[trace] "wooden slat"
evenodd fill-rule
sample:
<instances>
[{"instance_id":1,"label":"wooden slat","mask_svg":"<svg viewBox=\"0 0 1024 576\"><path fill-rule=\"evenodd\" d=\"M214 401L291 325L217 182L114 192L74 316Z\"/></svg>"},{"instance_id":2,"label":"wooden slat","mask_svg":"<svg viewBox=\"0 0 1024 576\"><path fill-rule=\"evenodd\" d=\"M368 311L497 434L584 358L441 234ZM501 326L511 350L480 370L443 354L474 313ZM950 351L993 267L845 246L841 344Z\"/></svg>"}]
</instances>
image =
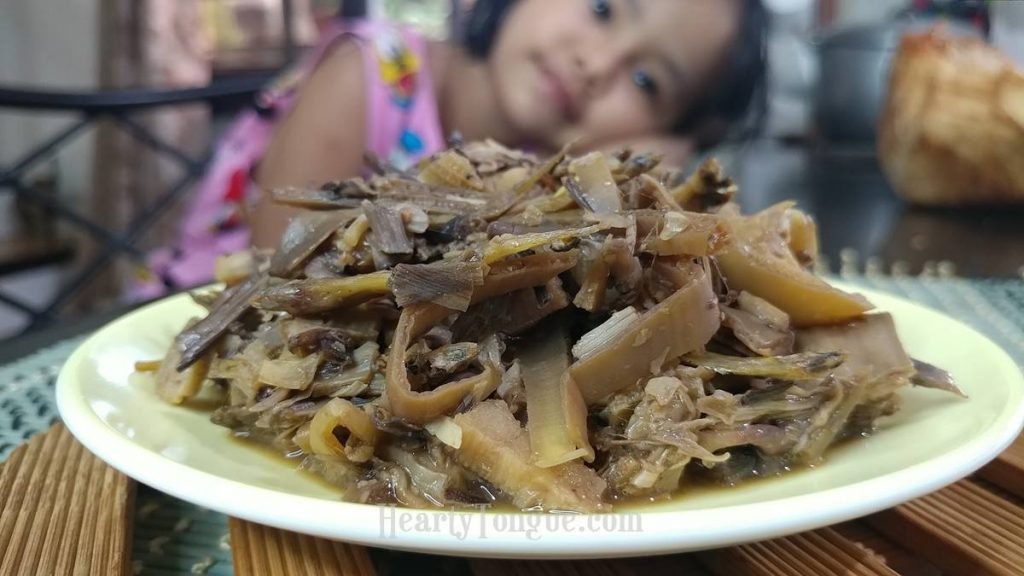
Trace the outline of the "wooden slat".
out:
<instances>
[{"instance_id":1,"label":"wooden slat","mask_svg":"<svg viewBox=\"0 0 1024 576\"><path fill-rule=\"evenodd\" d=\"M56 424L48 432L36 436L16 450L0 467L0 574L36 575L105 574L128 574L130 565L129 547L135 488L134 482L96 458L74 439L62 424Z\"/></svg>"},{"instance_id":2,"label":"wooden slat","mask_svg":"<svg viewBox=\"0 0 1024 576\"><path fill-rule=\"evenodd\" d=\"M1020 436L1009 448L993 461L981 469L977 474L981 477L1020 497L1024 498L1024 436Z\"/></svg>"},{"instance_id":3,"label":"wooden slat","mask_svg":"<svg viewBox=\"0 0 1024 576\"><path fill-rule=\"evenodd\" d=\"M864 576L895 574L929 576L941 571L950 574L1019 574L1024 563L1024 509L1013 496L967 479L938 492L868 518L864 523L850 523L784 538L695 554L643 559L563 562L471 560L472 572L481 576L562 575L650 576L673 573L784 576L835 573ZM128 574L134 483L90 454L59 424L17 449L0 468L0 574ZM311 537L231 519L231 541L237 575L374 575L374 569L365 548ZM998 460L1013 473L1001 473L990 465L979 475L1016 494L1024 472L1024 445L1020 439Z\"/></svg>"},{"instance_id":4,"label":"wooden slat","mask_svg":"<svg viewBox=\"0 0 1024 576\"><path fill-rule=\"evenodd\" d=\"M299 534L237 519L232 517L229 522L231 546L235 575L243 576L373 576L375 571L367 550L363 547Z\"/></svg>"},{"instance_id":5,"label":"wooden slat","mask_svg":"<svg viewBox=\"0 0 1024 576\"><path fill-rule=\"evenodd\" d=\"M893 576L898 574L885 563L884 559L866 547L844 536L832 528L826 528L787 537L699 553L699 560L714 572L723 576L743 575L756 576L816 576L822 574L839 574L863 576Z\"/></svg>"},{"instance_id":6,"label":"wooden slat","mask_svg":"<svg viewBox=\"0 0 1024 576\"><path fill-rule=\"evenodd\" d=\"M1018 575L1024 565L1024 508L985 489L975 482L964 480L952 486L895 508L866 518L871 525L891 539L922 556L948 574L973 575L979 574Z\"/></svg>"},{"instance_id":7,"label":"wooden slat","mask_svg":"<svg viewBox=\"0 0 1024 576\"><path fill-rule=\"evenodd\" d=\"M692 555L674 555L657 557L601 560L548 561L531 560L527 561L478 559L470 560L471 573L477 576L655 576L662 575L695 576L704 576L710 573L697 563Z\"/></svg>"},{"instance_id":8,"label":"wooden slat","mask_svg":"<svg viewBox=\"0 0 1024 576\"><path fill-rule=\"evenodd\" d=\"M942 576L941 571L923 558L912 553L860 521L852 521L832 526L838 533L862 547L869 549L882 558L889 567L902 576Z\"/></svg>"}]
</instances>

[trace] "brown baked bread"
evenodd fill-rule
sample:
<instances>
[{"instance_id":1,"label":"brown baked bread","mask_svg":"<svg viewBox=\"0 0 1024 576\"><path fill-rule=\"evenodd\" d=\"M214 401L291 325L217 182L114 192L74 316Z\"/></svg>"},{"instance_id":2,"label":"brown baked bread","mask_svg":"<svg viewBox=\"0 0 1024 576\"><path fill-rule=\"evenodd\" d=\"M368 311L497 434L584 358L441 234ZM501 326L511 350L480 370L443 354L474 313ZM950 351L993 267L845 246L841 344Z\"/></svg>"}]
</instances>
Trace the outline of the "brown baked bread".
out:
<instances>
[{"instance_id":1,"label":"brown baked bread","mask_svg":"<svg viewBox=\"0 0 1024 576\"><path fill-rule=\"evenodd\" d=\"M878 147L880 161L894 190L905 199L919 204L942 205L996 203L1024 203L1024 76L1006 56L977 38L953 37L938 27L927 32L905 36L893 63L888 96L879 122Z\"/></svg>"}]
</instances>

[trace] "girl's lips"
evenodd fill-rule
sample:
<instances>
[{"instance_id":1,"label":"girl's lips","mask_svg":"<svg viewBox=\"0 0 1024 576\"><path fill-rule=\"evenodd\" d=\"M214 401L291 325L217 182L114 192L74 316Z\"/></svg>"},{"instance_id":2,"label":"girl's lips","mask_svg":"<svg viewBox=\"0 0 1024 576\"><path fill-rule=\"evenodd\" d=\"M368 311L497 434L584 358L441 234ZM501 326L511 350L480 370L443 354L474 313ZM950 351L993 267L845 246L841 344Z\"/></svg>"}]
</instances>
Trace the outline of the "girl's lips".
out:
<instances>
[{"instance_id":1,"label":"girl's lips","mask_svg":"<svg viewBox=\"0 0 1024 576\"><path fill-rule=\"evenodd\" d=\"M574 120L578 114L576 99L575 95L564 80L554 70L547 62L542 59L538 61L538 68L544 83L544 90L563 118L568 121Z\"/></svg>"}]
</instances>

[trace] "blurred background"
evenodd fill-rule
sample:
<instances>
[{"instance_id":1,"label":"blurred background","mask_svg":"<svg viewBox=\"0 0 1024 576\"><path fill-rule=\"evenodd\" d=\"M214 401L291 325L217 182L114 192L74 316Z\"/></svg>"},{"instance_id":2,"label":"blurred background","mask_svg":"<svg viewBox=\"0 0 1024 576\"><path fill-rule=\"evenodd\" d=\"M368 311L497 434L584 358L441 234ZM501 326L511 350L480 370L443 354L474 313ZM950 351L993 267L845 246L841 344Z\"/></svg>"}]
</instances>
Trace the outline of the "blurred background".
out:
<instances>
[{"instance_id":1,"label":"blurred background","mask_svg":"<svg viewBox=\"0 0 1024 576\"><path fill-rule=\"evenodd\" d=\"M126 306L123 290L147 250L165 244L217 135L237 112L253 105L253 94L339 19L364 17L400 20L439 40L458 38L471 0L74 0L6 0L0 4L0 339ZM971 64L939 50L932 62L950 86L947 93L975 99L1009 129L984 140L993 146L965 140L959 144L977 151L963 178L947 176L901 140L915 126L879 127L881 111L892 99L889 74L903 34L943 22L950 36L977 38L991 46L1004 66L1024 66L1024 1L765 0L774 20L768 47L770 67L768 110L757 136L713 150L739 182L744 210L752 211L791 197L818 218L823 251L833 272L1018 277L1024 276L1024 219L1019 208L1024 192L1019 169L991 196L974 172L1024 153L1024 89L1008 95L980 81L957 92L956 79L971 74ZM962 101L951 97L935 117L952 117ZM940 202L942 183L954 181L958 187ZM935 174L937 183L925 187L921 174Z\"/></svg>"}]
</instances>

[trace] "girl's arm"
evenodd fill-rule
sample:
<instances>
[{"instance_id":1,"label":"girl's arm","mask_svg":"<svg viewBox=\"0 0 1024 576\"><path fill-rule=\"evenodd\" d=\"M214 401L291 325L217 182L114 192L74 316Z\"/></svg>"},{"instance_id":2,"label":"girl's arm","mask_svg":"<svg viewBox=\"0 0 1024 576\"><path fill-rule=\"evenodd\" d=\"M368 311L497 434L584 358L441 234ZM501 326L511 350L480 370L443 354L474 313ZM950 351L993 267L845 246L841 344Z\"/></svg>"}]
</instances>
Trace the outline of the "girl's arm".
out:
<instances>
[{"instance_id":1,"label":"girl's arm","mask_svg":"<svg viewBox=\"0 0 1024 576\"><path fill-rule=\"evenodd\" d=\"M270 203L269 191L282 186L302 186L317 187L327 181L358 176L362 167L365 137L365 80L361 53L355 43L347 42L333 49L320 63L301 88L294 105L276 127L267 151L256 171L256 183L263 192L250 219L253 246L264 248L275 248L286 225L297 209Z\"/></svg>"}]
</instances>

